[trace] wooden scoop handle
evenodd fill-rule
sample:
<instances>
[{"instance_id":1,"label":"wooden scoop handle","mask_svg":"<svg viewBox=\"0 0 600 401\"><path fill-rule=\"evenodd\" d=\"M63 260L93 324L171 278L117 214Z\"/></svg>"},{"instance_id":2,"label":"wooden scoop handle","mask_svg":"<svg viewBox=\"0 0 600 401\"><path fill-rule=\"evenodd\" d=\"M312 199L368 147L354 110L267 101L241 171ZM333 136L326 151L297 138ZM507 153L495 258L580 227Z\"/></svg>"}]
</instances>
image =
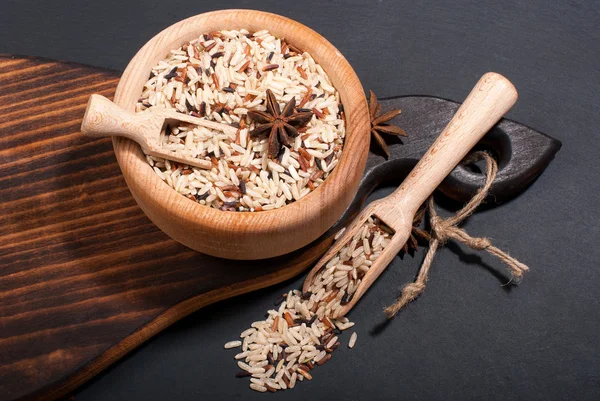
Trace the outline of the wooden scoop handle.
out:
<instances>
[{"instance_id":1,"label":"wooden scoop handle","mask_svg":"<svg viewBox=\"0 0 600 401\"><path fill-rule=\"evenodd\" d=\"M509 109L514 105L518 97L517 91L510 81L501 75L491 72L482 76L444 130L397 190L386 198L387 202L395 205L395 209L400 210L407 216L412 216L447 176L466 155L470 150Z\"/></svg>"},{"instance_id":2,"label":"wooden scoop handle","mask_svg":"<svg viewBox=\"0 0 600 401\"><path fill-rule=\"evenodd\" d=\"M362 226L369 216L375 215L395 231L390 243L376 260L363 278L352 298L340 311L340 316L345 315L357 302L384 270L405 243L410 233L414 214L443 180L496 122L513 106L518 97L516 89L507 79L497 73L487 73L480 79L444 130L400 186L391 195L369 204L349 226L343 236L321 259L305 280L304 291L308 288L315 274Z\"/></svg>"},{"instance_id":3,"label":"wooden scoop handle","mask_svg":"<svg viewBox=\"0 0 600 401\"><path fill-rule=\"evenodd\" d=\"M237 128L224 124L187 115L170 110L152 108L148 113L132 113L122 108L103 96L96 94L90 96L80 131L85 135L91 137L122 136L142 144L154 145L166 120L192 124L214 130L218 130L231 135L236 135Z\"/></svg>"},{"instance_id":4,"label":"wooden scoop handle","mask_svg":"<svg viewBox=\"0 0 600 401\"><path fill-rule=\"evenodd\" d=\"M87 136L92 137L122 136L132 140L147 148L151 144L148 140L148 135L158 138L164 119L156 115L149 113L136 113L130 112L120 107L105 97L97 94L92 94L89 99L81 127L81 133Z\"/></svg>"}]
</instances>

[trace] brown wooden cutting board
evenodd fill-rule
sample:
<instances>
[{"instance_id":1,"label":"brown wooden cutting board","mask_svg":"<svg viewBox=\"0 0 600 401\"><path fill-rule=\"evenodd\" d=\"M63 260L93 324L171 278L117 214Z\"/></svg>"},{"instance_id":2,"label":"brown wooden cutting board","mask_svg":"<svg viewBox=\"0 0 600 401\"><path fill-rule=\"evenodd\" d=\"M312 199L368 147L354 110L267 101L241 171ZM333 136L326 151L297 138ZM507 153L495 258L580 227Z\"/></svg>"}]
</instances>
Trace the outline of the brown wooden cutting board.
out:
<instances>
[{"instance_id":1,"label":"brown wooden cutting board","mask_svg":"<svg viewBox=\"0 0 600 401\"><path fill-rule=\"evenodd\" d=\"M76 64L34 58L0 56L0 228L0 400L12 400L24 397L52 399L67 393L173 322L207 304L285 280L306 269L327 247L327 242L272 261L239 262L217 259L195 252L172 240L152 224L132 198L116 162L110 139L91 140L82 136L79 130L87 99L94 92L112 98L119 76L117 72Z\"/></svg>"},{"instance_id":2,"label":"brown wooden cutting board","mask_svg":"<svg viewBox=\"0 0 600 401\"><path fill-rule=\"evenodd\" d=\"M207 304L283 281L304 271L329 247L335 227L314 243L289 255L262 261L232 261L210 257L186 248L159 231L141 211L130 194L115 159L110 139L91 140L80 135L79 128L88 97L95 92L111 98L120 76L117 72L78 64L27 57L0 56L0 237L0 401L23 399L54 399L66 394L172 323ZM356 198L339 222L344 222L359 210L367 195L381 183L398 184L436 138L458 107L457 103L433 97L411 96L386 99L383 107L404 109L400 122L409 135L408 140L390 142L390 160L371 153ZM560 147L560 142L527 127L503 118L477 146L493 153L499 161L500 171L491 190L492 200L505 201L517 196L543 171ZM470 198L483 182L483 176L460 165L440 187L442 193L460 202Z\"/></svg>"}]
</instances>

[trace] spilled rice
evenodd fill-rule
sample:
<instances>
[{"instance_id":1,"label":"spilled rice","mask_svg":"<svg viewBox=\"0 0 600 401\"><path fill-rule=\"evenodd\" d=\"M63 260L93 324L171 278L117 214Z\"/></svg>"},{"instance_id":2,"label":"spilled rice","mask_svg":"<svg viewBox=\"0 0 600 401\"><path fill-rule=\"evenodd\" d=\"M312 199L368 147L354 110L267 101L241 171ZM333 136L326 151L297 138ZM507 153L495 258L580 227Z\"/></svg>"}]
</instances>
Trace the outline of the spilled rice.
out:
<instances>
[{"instance_id":1,"label":"spilled rice","mask_svg":"<svg viewBox=\"0 0 600 401\"><path fill-rule=\"evenodd\" d=\"M251 327L241 333L241 350L235 357L240 370L235 377L250 377L250 389L261 392L282 390L293 388L298 381L311 380L314 368L323 365L332 357L332 353L340 344L339 336L354 325L345 317L338 316L343 306L351 300L364 275L369 269L373 262L390 242L391 234L390 230L376 219L370 218L354 236L317 274L307 292L292 290L280 297L275 304L279 308L268 311L266 320L253 322ZM354 347L357 337L353 332L348 344L350 348ZM231 344L237 343L233 341L226 344L224 348L230 348ZM335 238L340 238L341 232Z\"/></svg>"}]
</instances>

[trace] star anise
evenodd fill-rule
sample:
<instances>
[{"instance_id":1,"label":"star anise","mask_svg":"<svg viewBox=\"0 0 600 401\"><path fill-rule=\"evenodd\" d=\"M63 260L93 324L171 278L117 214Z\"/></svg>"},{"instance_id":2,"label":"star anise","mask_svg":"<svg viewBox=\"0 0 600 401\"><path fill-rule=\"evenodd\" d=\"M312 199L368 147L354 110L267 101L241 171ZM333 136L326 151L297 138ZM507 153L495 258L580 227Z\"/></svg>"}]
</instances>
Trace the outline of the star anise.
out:
<instances>
[{"instance_id":1,"label":"star anise","mask_svg":"<svg viewBox=\"0 0 600 401\"><path fill-rule=\"evenodd\" d=\"M419 240L427 242L431 239L431 235L425 230L420 227L423 219L426 212L427 207L424 203L414 216L412 229L408 239L400 252L404 254L408 253L414 256L414 252L418 250Z\"/></svg>"},{"instance_id":2,"label":"star anise","mask_svg":"<svg viewBox=\"0 0 600 401\"><path fill-rule=\"evenodd\" d=\"M279 154L282 145L289 146L293 145L290 139L298 136L298 132L297 128L309 122L314 113L307 111L297 112L295 109L296 102L293 96L282 111L274 95L271 90L267 89L266 94L266 112L262 111L248 111L248 116L257 124L250 134L253 137L268 133L269 134L268 151L270 157L275 158Z\"/></svg>"},{"instance_id":3,"label":"star anise","mask_svg":"<svg viewBox=\"0 0 600 401\"><path fill-rule=\"evenodd\" d=\"M381 105L378 103L377 98L373 91L370 91L369 104L369 108L371 123L371 133L373 138L377 144L386 154L386 158L390 158L390 153L382 134L386 134L400 136L408 136L402 128L386 123L401 113L401 109L396 109L388 111L382 114L379 114L381 110Z\"/></svg>"}]
</instances>

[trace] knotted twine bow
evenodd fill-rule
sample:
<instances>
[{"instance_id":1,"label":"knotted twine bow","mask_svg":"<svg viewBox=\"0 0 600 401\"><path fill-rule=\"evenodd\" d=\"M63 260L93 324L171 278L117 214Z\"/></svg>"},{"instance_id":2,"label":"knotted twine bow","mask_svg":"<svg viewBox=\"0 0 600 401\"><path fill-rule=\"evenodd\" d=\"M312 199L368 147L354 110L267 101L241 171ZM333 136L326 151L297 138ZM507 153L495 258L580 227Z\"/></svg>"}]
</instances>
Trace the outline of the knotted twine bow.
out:
<instances>
[{"instance_id":1,"label":"knotted twine bow","mask_svg":"<svg viewBox=\"0 0 600 401\"><path fill-rule=\"evenodd\" d=\"M474 162L483 158L486 162L486 180L484 185L466 205L453 216L443 220L436 212L433 197L429 198L428 203L431 231L429 237L429 248L415 282L404 285L401 294L394 303L384 310L389 319L397 314L399 310L415 299L424 291L433 259L438 248L446 243L449 239L453 239L476 250L485 250L498 258L508 266L514 278L520 279L529 268L491 244L489 238L473 238L462 229L457 226L471 215L474 211L485 199L498 171L497 163L487 152L477 152L464 163Z\"/></svg>"}]
</instances>

